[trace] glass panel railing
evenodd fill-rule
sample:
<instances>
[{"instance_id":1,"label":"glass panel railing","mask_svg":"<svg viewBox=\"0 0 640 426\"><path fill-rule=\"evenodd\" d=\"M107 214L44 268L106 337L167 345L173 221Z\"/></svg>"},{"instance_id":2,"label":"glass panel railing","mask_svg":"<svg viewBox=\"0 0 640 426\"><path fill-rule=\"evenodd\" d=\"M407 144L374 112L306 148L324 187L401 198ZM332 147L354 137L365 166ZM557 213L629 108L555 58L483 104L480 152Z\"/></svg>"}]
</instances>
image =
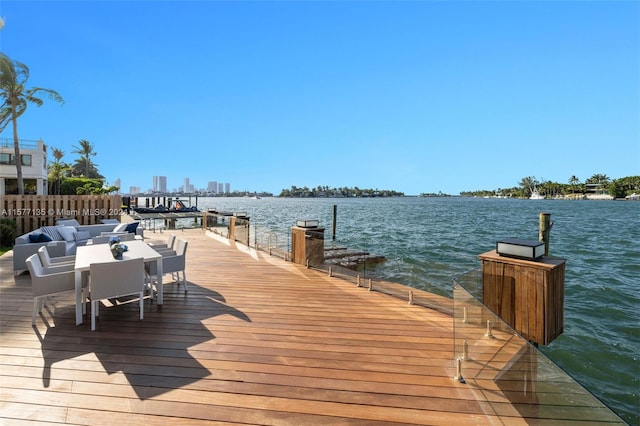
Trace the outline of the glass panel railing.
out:
<instances>
[{"instance_id":1,"label":"glass panel railing","mask_svg":"<svg viewBox=\"0 0 640 426\"><path fill-rule=\"evenodd\" d=\"M478 269L453 279L454 329L454 351L456 379L478 390L477 395L489 409L501 414L515 409L519 415L534 422L573 423L579 424L584 422L622 424L626 423L554 363L491 311L482 302L482 274Z\"/></svg>"},{"instance_id":2,"label":"glass panel railing","mask_svg":"<svg viewBox=\"0 0 640 426\"><path fill-rule=\"evenodd\" d=\"M278 232L266 227L252 224L250 238L250 246L255 249L266 253L272 256L279 257L288 261L290 250L290 234Z\"/></svg>"},{"instance_id":3,"label":"glass panel railing","mask_svg":"<svg viewBox=\"0 0 640 426\"><path fill-rule=\"evenodd\" d=\"M455 278L453 282L453 299L417 289L413 281L409 285L375 279L375 264L368 264L364 254L355 267L346 267L333 263L311 264L307 266L371 290L388 294L414 304L443 312L452 316L453 324L453 349L454 366L452 370L460 381L466 384L488 410L505 418L524 419L531 423L559 424L572 423L576 424L595 423L626 424L618 416L494 313L483 304L483 280L481 270L477 269ZM235 240L257 250L292 261L292 241L291 230L276 232L268 228L257 226L246 219L235 217ZM230 217L221 215L214 220L210 219L204 226L208 230L229 239Z\"/></svg>"}]
</instances>

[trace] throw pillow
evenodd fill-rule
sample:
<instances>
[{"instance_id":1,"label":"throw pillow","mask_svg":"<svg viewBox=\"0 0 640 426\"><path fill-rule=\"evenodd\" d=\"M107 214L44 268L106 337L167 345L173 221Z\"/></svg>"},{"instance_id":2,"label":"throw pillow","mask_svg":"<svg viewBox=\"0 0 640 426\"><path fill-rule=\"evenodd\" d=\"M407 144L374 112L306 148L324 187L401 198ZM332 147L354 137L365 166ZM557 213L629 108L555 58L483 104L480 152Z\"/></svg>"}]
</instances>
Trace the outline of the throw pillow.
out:
<instances>
[{"instance_id":1,"label":"throw pillow","mask_svg":"<svg viewBox=\"0 0 640 426\"><path fill-rule=\"evenodd\" d=\"M79 231L74 234L75 240L76 241L83 241L87 240L91 238L91 234L87 231Z\"/></svg>"},{"instance_id":2,"label":"throw pillow","mask_svg":"<svg viewBox=\"0 0 640 426\"><path fill-rule=\"evenodd\" d=\"M47 235L54 241L63 241L63 239L62 235L58 232L58 227L52 226L42 226L40 229L43 233Z\"/></svg>"},{"instance_id":3,"label":"throw pillow","mask_svg":"<svg viewBox=\"0 0 640 426\"><path fill-rule=\"evenodd\" d=\"M33 233L29 234L29 239L31 243L35 243L46 242L52 241L52 240L49 236L45 234L40 232L35 232L37 233Z\"/></svg>"},{"instance_id":4,"label":"throw pillow","mask_svg":"<svg viewBox=\"0 0 640 426\"><path fill-rule=\"evenodd\" d=\"M135 221L137 222L133 222L129 223L128 224L125 229L127 231L125 232L134 233L135 235L139 222Z\"/></svg>"},{"instance_id":5,"label":"throw pillow","mask_svg":"<svg viewBox=\"0 0 640 426\"><path fill-rule=\"evenodd\" d=\"M65 241L75 241L75 234L77 231L76 227L70 226L58 226L58 231L62 237Z\"/></svg>"}]
</instances>

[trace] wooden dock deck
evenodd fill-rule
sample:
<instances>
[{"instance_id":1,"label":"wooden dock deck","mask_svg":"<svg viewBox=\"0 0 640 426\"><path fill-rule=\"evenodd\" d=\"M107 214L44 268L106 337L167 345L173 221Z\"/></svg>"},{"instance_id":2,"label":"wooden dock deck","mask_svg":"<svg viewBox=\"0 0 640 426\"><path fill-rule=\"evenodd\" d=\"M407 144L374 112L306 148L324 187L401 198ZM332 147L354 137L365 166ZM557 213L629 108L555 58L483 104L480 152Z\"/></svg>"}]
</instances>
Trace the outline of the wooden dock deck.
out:
<instances>
[{"instance_id":1,"label":"wooden dock deck","mask_svg":"<svg viewBox=\"0 0 640 426\"><path fill-rule=\"evenodd\" d=\"M56 297L38 319L36 329L31 326L32 303L29 274L14 277L11 271L11 252L0 258L0 425L36 424L125 425L209 424L298 425L558 424L551 411L570 424L562 410L541 410L521 401L491 381L493 373L484 372L481 386L475 382L460 383L454 380L453 317L384 294L370 291L334 277L218 239L199 229L176 231L177 236L188 240L187 265L188 294L174 284L165 286L165 304L161 307L146 301L144 320L139 321L136 303L102 309L96 332L91 332L89 322L75 326L73 295ZM584 418L574 417L576 425L592 419L587 411ZM514 345L509 339L495 339L497 345ZM165 239L166 234L148 234L146 239Z\"/></svg>"}]
</instances>

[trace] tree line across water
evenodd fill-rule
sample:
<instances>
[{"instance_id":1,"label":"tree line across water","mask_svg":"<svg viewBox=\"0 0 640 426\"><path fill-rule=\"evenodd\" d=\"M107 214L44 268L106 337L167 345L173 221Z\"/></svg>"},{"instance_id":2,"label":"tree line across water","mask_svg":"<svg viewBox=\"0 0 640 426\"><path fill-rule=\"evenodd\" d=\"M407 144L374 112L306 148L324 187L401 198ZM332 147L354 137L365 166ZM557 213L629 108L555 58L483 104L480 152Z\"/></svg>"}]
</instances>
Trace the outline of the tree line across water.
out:
<instances>
[{"instance_id":1,"label":"tree line across water","mask_svg":"<svg viewBox=\"0 0 640 426\"><path fill-rule=\"evenodd\" d=\"M524 198L529 198L534 191L548 198L559 197L565 197L575 195L584 195L596 192L609 195L615 198L623 198L634 193L640 193L640 176L632 176L615 179L612 179L603 174L594 174L583 182L576 176L571 176L566 184L537 178L532 176L526 177L522 179L517 187L507 188L500 188L493 190L485 190L465 191L460 193L461 196L470 196Z\"/></svg>"}]
</instances>

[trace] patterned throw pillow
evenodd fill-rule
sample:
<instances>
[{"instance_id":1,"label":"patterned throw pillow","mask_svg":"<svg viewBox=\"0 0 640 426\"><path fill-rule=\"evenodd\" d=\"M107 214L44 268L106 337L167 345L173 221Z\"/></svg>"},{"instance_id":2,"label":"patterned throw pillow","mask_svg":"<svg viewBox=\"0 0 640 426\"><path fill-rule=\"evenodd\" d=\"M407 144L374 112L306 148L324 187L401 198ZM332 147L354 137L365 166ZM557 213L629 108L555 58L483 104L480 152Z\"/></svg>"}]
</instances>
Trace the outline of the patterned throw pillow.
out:
<instances>
[{"instance_id":1,"label":"patterned throw pillow","mask_svg":"<svg viewBox=\"0 0 640 426\"><path fill-rule=\"evenodd\" d=\"M49 236L52 240L57 241L62 241L64 240L62 236L59 232L57 227L53 226L43 226L40 228L42 232L43 233Z\"/></svg>"},{"instance_id":2,"label":"patterned throw pillow","mask_svg":"<svg viewBox=\"0 0 640 426\"><path fill-rule=\"evenodd\" d=\"M79 231L74 234L76 242L77 241L85 241L91 238L91 236L89 232L87 231Z\"/></svg>"}]
</instances>

